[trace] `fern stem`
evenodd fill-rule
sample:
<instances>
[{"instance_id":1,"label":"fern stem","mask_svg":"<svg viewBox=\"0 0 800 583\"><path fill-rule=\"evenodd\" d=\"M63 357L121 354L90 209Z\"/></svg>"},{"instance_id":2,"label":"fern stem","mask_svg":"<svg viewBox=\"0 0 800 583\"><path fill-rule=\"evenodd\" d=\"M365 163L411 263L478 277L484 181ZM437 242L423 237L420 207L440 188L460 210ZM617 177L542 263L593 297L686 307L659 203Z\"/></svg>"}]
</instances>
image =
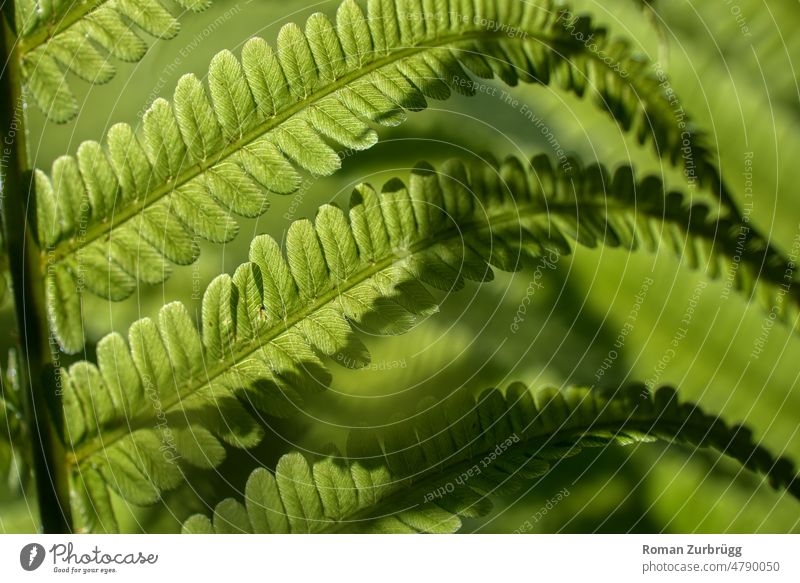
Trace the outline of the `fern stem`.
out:
<instances>
[{"instance_id":1,"label":"fern stem","mask_svg":"<svg viewBox=\"0 0 800 583\"><path fill-rule=\"evenodd\" d=\"M71 531L68 478L65 451L57 431L63 417L47 320L40 251L35 236L35 200L27 154L23 106L19 70L19 56L10 24L6 19L0 19L0 46L2 65L0 73L0 94L2 98L0 117L3 134L2 183L2 203L21 350L20 379L24 385L25 413L32 437L31 450L42 531L46 533L65 533Z\"/></svg>"}]
</instances>

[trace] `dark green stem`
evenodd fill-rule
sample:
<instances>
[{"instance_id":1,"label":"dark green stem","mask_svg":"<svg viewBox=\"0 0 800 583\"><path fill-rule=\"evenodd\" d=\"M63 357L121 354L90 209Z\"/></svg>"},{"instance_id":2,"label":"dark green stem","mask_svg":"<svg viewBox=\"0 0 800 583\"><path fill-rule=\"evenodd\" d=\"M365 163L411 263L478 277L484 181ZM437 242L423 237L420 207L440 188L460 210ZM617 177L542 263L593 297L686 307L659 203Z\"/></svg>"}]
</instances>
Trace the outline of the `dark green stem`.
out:
<instances>
[{"instance_id":1,"label":"dark green stem","mask_svg":"<svg viewBox=\"0 0 800 583\"><path fill-rule=\"evenodd\" d=\"M62 424L63 414L46 316L46 305L40 251L35 234L35 200L32 177L28 162L18 57L12 28L6 18L0 18L0 125L2 132L0 168L2 205L20 341L20 378L23 389L25 412L31 438L31 454L42 529L45 533L71 533L68 479L65 451L57 430ZM14 11L12 6L5 16Z\"/></svg>"}]
</instances>

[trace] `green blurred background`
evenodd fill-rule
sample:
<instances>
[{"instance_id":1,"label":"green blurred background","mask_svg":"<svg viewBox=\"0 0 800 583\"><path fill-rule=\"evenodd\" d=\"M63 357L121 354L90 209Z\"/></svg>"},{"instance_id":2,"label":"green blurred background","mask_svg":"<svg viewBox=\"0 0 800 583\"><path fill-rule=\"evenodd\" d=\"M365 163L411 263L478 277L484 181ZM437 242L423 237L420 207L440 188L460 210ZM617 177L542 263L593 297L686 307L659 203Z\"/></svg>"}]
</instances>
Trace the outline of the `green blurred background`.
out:
<instances>
[{"instance_id":1,"label":"green blurred background","mask_svg":"<svg viewBox=\"0 0 800 583\"><path fill-rule=\"evenodd\" d=\"M773 452L800 459L800 341L779 324L770 330L764 351L753 356L766 314L735 295L725 296L721 282L702 287L703 276L679 267L666 250L657 256L581 248L545 274L518 332L509 328L531 281L532 273L499 274L489 286L470 286L454 298L445 298L441 311L403 337L366 339L374 363L363 371L335 370L333 390L321 396L302 416L272 424L263 445L253 452L231 454L218 473L202 472L160 505L145 509L119 507L123 530L177 532L180 519L222 498L221 493L241 492L248 472L259 462L270 466L281 453L297 447L313 451L341 438L348 426L378 424L411 413L420 399L505 385L516 379L531 384L593 383L624 323L630 319L645 278L653 278L623 348L603 377L604 383L651 379L676 386L684 399L692 399L731 422L748 422ZM655 13L632 0L572 1L663 66L686 108L716 146L723 175L740 203L744 200L746 160L752 152L753 222L785 251L800 232L800 207L795 192L800 151L800 95L794 67L800 57L800 4L794 2L681 0L654 3ZM692 452L677 446L646 445L585 453L559 464L555 471L520 494L498 502L492 516L465 524L464 532L512 532L530 520L533 532L800 532L800 504L711 452ZM490 95L436 102L397 128L381 131L381 142L370 150L346 158L341 172L328 179L308 180L297 195L273 199L270 211L258 220L243 222L239 236L228 246L205 245L196 265L176 269L164 286L146 286L120 304L88 298L87 357L92 358L92 345L110 329L124 333L134 319L154 315L163 303L180 299L195 313L200 307L199 293L219 272L230 272L245 259L251 235L269 233L279 239L293 218L312 217L318 205L332 200L345 205L354 184L403 174L421 158L436 163L455 155L469 157L488 151L498 157L552 152L552 147L521 109ZM29 109L30 143L36 167L47 169L57 155L75 152L82 139L98 139L111 124L124 120L135 125L154 97L169 97L181 73L204 75L211 57L222 48L236 49L253 34L273 41L284 22L301 21L317 10L333 15L337 1L216 0L207 12L182 16L182 31L175 40L154 43L141 64L117 64L118 74L109 85L91 87L75 79L73 84L84 107L76 122L61 126L46 122L38 111ZM679 188L682 177L632 141L590 103L543 86L500 87L544 119L562 146L587 164L597 159L611 166L629 162ZM35 530L35 497L0 484L0 532L27 532ZM12 309L7 304L0 313L3 354L15 340ZM680 322L697 301L687 335L680 337ZM666 351L678 339L674 358Z\"/></svg>"}]
</instances>

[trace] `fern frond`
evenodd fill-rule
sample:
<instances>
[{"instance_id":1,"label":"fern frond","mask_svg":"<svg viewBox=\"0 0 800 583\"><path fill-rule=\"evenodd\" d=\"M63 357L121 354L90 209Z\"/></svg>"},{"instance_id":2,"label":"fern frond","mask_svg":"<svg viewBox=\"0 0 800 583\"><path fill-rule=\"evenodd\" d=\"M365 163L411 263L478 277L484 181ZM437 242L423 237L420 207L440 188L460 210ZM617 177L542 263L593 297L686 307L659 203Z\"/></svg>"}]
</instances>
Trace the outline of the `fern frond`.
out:
<instances>
[{"instance_id":1,"label":"fern frond","mask_svg":"<svg viewBox=\"0 0 800 583\"><path fill-rule=\"evenodd\" d=\"M236 447L251 447L261 439L262 429L248 409L271 416L286 416L299 409L310 394L328 384L328 373L319 355L354 369L369 363L368 351L353 333L352 326L377 334L402 333L438 307L425 285L448 292L463 288L466 280L481 282L493 279L492 266L512 272L548 253L569 254L572 240L587 245L656 248L662 239L691 264L713 270L730 257L730 249L737 241L728 224L709 221L706 206L686 207L679 193L664 194L660 180L650 177L638 181L629 167L620 168L612 178L598 165L582 169L575 161L571 175L554 169L547 156L536 157L527 165L512 157L498 167L475 161L469 169L456 160L444 164L439 173L424 163L412 172L407 186L397 178L386 183L380 195L367 184L355 188L348 215L333 205L322 206L314 222L298 219L287 231L285 256L276 241L262 234L252 242L249 262L211 282L203 298L200 331L182 303L169 304L162 309L156 322L146 317L131 325L127 343L118 333L105 337L97 346L98 367L83 360L62 373L67 436L75 472L94 467L109 486L133 503L148 504L181 481L183 464L215 468L226 455L220 441ZM743 289L753 289L764 266L763 251L747 247L741 252L737 282ZM764 275L783 275L777 268ZM758 286L770 290L768 280Z\"/></svg>"},{"instance_id":2,"label":"fern frond","mask_svg":"<svg viewBox=\"0 0 800 583\"><path fill-rule=\"evenodd\" d=\"M299 170L326 176L340 167L340 156L332 145L360 151L373 145L378 137L369 122L392 126L403 121L406 111L426 108L426 98L444 99L452 90L472 95L476 85L466 71L483 78L497 77L512 85L521 82L554 83L581 96L589 90L622 127L654 145L659 154L676 163L683 160L684 137L690 142L695 173L704 182L716 182L716 172L701 137L689 125L686 133L675 124L669 100L645 61L623 42L608 40L606 31L555 7L550 0L538 6L516 0L470 0L434 3L369 0L366 15L354 0L344 0L334 23L319 13L309 18L304 31L292 23L281 28L275 51L261 38L252 38L243 47L240 58L225 50L211 60L207 89L195 75L181 77L171 103L159 98L146 113L140 136L127 123L112 126L103 143L84 142L76 155L57 159L49 176L37 171L36 180L41 244L46 251L50 322L64 351L75 352L83 345L80 309L83 288L112 301L130 296L138 281L157 284L169 276L171 264L193 263L198 254L197 237L222 244L236 236L237 224L230 215L257 216L268 208L268 193L292 193L301 184ZM588 36L619 60L627 74L624 78L579 39Z\"/></svg>"},{"instance_id":3,"label":"fern frond","mask_svg":"<svg viewBox=\"0 0 800 583\"><path fill-rule=\"evenodd\" d=\"M522 384L512 384L504 394L493 388L473 402L457 408L426 407L414 420L393 426L390 430L373 434L363 430L353 435L345 458L338 454L311 460L296 452L284 456L278 462L274 473L262 468L253 472L247 481L244 504L229 498L216 505L212 520L202 514L190 517L183 526L184 533L308 533L331 532L387 533L451 533L461 528L461 519L481 516L492 510L489 497L533 484L563 458L578 454L583 448L634 444L658 439L717 449L756 472L764 474L775 488L783 489L800 498L800 483L793 465L787 458L775 458L755 441L748 428L731 426L691 404L678 403L674 390L664 387L651 395L644 386L630 385L610 398L585 388L529 390Z\"/></svg>"},{"instance_id":4,"label":"fern frond","mask_svg":"<svg viewBox=\"0 0 800 583\"><path fill-rule=\"evenodd\" d=\"M115 74L115 68L110 61L111 56L127 63L142 60L148 46L135 31L141 30L159 39L171 39L178 33L179 23L167 9L163 0L16 0L15 5L19 52L24 85L34 102L50 120L63 123L77 115L79 108L66 77L68 71L90 83L107 83ZM183 8L198 12L210 6L210 0L175 0Z\"/></svg>"}]
</instances>

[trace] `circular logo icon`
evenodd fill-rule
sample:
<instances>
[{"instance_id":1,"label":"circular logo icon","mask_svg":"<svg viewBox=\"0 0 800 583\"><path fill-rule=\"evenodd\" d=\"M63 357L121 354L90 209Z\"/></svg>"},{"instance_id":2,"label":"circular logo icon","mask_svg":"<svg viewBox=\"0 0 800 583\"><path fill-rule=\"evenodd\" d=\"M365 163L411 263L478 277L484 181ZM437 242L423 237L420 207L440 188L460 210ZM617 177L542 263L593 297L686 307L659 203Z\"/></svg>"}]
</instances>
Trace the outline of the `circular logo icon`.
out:
<instances>
[{"instance_id":1,"label":"circular logo icon","mask_svg":"<svg viewBox=\"0 0 800 583\"><path fill-rule=\"evenodd\" d=\"M44 547L37 543L30 543L23 547L20 553L20 563L23 569L27 571L33 571L40 567L44 560L46 555Z\"/></svg>"}]
</instances>

